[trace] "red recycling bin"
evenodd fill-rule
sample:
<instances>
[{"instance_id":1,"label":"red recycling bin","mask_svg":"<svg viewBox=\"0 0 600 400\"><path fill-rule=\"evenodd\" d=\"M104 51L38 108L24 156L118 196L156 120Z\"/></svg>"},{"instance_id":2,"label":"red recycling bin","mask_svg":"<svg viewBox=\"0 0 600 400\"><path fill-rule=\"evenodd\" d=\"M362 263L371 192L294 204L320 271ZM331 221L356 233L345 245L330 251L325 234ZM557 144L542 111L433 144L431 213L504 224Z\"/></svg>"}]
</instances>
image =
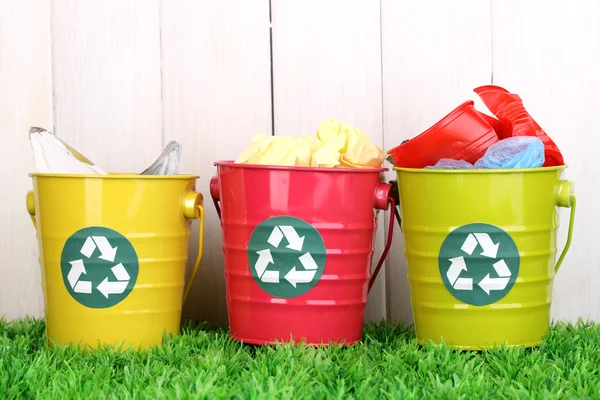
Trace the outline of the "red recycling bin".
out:
<instances>
[{"instance_id":1,"label":"red recycling bin","mask_svg":"<svg viewBox=\"0 0 600 400\"><path fill-rule=\"evenodd\" d=\"M392 235L388 235L387 244L375 271L370 273L376 227L376 210L383 210L395 204L390 195L390 185L379 181L386 168L317 168L236 164L230 161L216 161L217 175L211 179L211 194L221 221L223 240L224 268L230 335L233 339L252 344L268 344L291 341L316 345L334 343L351 344L361 339L367 295L389 249ZM388 227L393 230L393 219Z\"/></svg>"}]
</instances>

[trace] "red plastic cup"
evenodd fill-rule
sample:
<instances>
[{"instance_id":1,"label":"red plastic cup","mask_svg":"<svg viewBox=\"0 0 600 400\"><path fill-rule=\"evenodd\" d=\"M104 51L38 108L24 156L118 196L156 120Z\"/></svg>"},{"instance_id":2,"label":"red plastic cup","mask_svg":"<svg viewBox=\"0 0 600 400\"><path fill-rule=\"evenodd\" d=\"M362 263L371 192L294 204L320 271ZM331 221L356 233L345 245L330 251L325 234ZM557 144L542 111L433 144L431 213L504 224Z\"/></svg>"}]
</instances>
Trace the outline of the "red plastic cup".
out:
<instances>
[{"instance_id":1,"label":"red plastic cup","mask_svg":"<svg viewBox=\"0 0 600 400\"><path fill-rule=\"evenodd\" d=\"M564 165L564 160L560 151L556 145L526 110L521 99L518 95L509 93L506 89L493 85L486 85L474 89L474 91L493 114L501 121L503 128L499 135L501 139L516 136L537 136L544 143L545 149L545 160L543 167Z\"/></svg>"},{"instance_id":2,"label":"red plastic cup","mask_svg":"<svg viewBox=\"0 0 600 400\"><path fill-rule=\"evenodd\" d=\"M486 116L475 109L473 101L466 101L452 111L434 125L419 135L391 149L388 153L393 159L396 166L407 168L421 168L434 165L442 158L449 158L457 160L462 160L473 163L483 156L488 147L499 140L490 120L494 118Z\"/></svg>"}]
</instances>

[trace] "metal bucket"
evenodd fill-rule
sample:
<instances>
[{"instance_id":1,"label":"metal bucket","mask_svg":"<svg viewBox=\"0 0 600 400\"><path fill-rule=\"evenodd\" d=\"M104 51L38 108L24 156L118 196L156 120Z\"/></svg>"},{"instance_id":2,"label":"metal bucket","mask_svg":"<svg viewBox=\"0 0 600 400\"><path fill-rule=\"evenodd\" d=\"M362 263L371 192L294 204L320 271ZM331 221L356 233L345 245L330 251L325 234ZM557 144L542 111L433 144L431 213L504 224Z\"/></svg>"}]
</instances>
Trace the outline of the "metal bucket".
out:
<instances>
[{"instance_id":1,"label":"metal bucket","mask_svg":"<svg viewBox=\"0 0 600 400\"><path fill-rule=\"evenodd\" d=\"M162 344L164 335L179 333L182 307L202 257L203 219L202 194L194 192L196 176L187 175L165 176L147 176L128 174L90 175L32 174L33 190L27 194L27 208L36 227L44 295L47 337L50 344L80 344L90 348L102 345L130 347L141 349ZM184 294L185 275L191 220L200 218L199 253L192 275Z\"/></svg>"},{"instance_id":2,"label":"metal bucket","mask_svg":"<svg viewBox=\"0 0 600 400\"><path fill-rule=\"evenodd\" d=\"M444 342L455 348L477 349L498 344L533 346L539 344L549 329L553 280L571 243L576 201L571 181L560 180L564 167L494 170L448 170L395 168L400 199L399 203L416 333L421 342ZM572 207L567 242L556 264L557 207Z\"/></svg>"},{"instance_id":3,"label":"metal bucket","mask_svg":"<svg viewBox=\"0 0 600 400\"><path fill-rule=\"evenodd\" d=\"M353 343L361 339L367 294L378 273L389 248L391 236L374 273L370 273L376 227L376 211L388 208L390 185L379 181L384 168L310 168L238 164L223 161L216 162L217 174L211 181L211 193L221 220L230 334L235 340L256 344L292 341L310 344Z\"/></svg>"}]
</instances>

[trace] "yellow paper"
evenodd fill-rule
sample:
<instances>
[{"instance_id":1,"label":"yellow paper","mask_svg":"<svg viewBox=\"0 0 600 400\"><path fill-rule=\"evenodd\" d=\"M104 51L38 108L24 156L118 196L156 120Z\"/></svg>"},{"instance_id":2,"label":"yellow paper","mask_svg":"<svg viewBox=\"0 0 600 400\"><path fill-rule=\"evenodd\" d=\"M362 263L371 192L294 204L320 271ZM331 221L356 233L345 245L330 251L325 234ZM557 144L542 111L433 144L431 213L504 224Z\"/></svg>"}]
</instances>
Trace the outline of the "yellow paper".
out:
<instances>
[{"instance_id":1,"label":"yellow paper","mask_svg":"<svg viewBox=\"0 0 600 400\"><path fill-rule=\"evenodd\" d=\"M319 125L317 132L317 137L323 142L332 146L340 152L343 162L347 165L354 165L358 167L380 167L385 157L385 152L369 139L370 138L357 128L332 119L328 119Z\"/></svg>"},{"instance_id":2,"label":"yellow paper","mask_svg":"<svg viewBox=\"0 0 600 400\"><path fill-rule=\"evenodd\" d=\"M336 167L351 168L363 168L367 167L376 168L381 166L385 157L383 150L373 143L367 135L357 128L329 118L322 122L318 127L316 135L303 135L297 138L293 138L289 136L269 136L260 134L255 136L248 147L240 155L235 162L240 163L271 165L321 167L330 168Z\"/></svg>"}]
</instances>

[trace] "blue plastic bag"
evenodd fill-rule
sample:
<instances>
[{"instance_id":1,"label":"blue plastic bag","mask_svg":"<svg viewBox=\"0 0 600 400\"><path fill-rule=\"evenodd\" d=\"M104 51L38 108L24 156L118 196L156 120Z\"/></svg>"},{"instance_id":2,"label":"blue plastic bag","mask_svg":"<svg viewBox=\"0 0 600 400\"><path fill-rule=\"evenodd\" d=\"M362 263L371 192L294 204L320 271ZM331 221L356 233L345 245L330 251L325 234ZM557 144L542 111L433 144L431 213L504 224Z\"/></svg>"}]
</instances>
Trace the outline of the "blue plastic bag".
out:
<instances>
[{"instance_id":1,"label":"blue plastic bag","mask_svg":"<svg viewBox=\"0 0 600 400\"><path fill-rule=\"evenodd\" d=\"M425 169L475 169L475 167L470 163L466 161L462 160L457 160L446 158L442 158L433 166L426 166Z\"/></svg>"},{"instance_id":2,"label":"blue plastic bag","mask_svg":"<svg viewBox=\"0 0 600 400\"><path fill-rule=\"evenodd\" d=\"M497 142L489 147L483 157L475 162L475 167L479 169L497 169L520 168L537 168L542 166L545 160L544 151L544 144L538 137L532 136L518 136L507 138Z\"/></svg>"}]
</instances>

